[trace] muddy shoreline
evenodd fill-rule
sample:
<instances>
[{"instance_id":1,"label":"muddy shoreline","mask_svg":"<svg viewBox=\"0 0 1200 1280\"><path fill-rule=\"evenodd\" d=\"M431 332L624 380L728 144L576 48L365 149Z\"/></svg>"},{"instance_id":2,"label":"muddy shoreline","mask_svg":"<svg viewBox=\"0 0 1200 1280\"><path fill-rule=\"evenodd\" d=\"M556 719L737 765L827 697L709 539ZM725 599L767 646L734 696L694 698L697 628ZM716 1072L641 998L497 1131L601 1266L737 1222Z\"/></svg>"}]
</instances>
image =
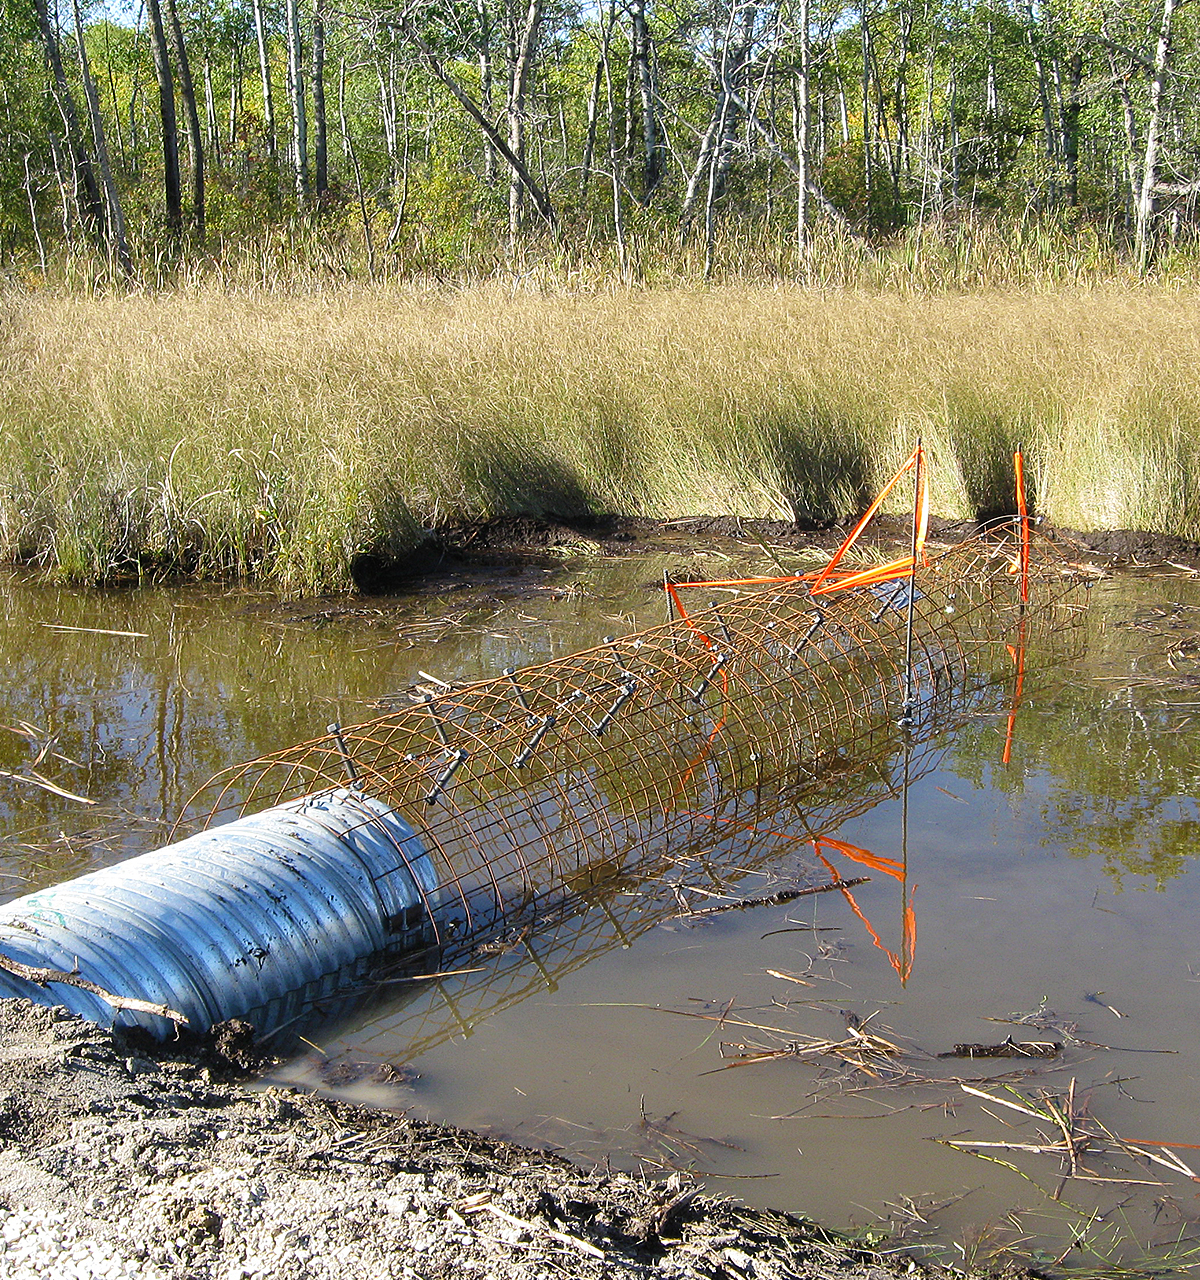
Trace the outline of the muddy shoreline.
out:
<instances>
[{"instance_id":1,"label":"muddy shoreline","mask_svg":"<svg viewBox=\"0 0 1200 1280\"><path fill-rule=\"evenodd\" d=\"M56 1010L0 999L0 1275L142 1277L148 1280L246 1280L251 1276L298 1280L432 1280L436 1277L706 1277L794 1277L809 1280L891 1280L896 1277L964 1275L917 1262L901 1254L878 1253L792 1215L749 1209L705 1193L678 1175L653 1182L602 1168L586 1172L557 1157L452 1128L292 1090L250 1090L248 1073L220 1048L154 1051Z\"/></svg>"},{"instance_id":2,"label":"muddy shoreline","mask_svg":"<svg viewBox=\"0 0 1200 1280\"><path fill-rule=\"evenodd\" d=\"M428 587L457 572L520 566L532 562L560 562L572 554L626 557L698 546L738 546L743 556L774 552L788 569L787 552L836 551L849 532L850 525L807 526L789 522L718 516L698 516L665 521L630 517L585 519L507 516L488 521L430 529L425 544L400 561L386 561L360 556L352 568L357 590L368 596ZM1040 524L1040 528L1057 539L1071 543L1100 569L1134 571L1170 567L1200 572L1200 543L1161 533L1127 529L1086 532ZM880 515L862 532L860 547L893 550L906 544L911 524L906 518ZM930 521L930 539L936 542L953 543L975 535L984 526L974 521L951 521L935 518Z\"/></svg>"}]
</instances>

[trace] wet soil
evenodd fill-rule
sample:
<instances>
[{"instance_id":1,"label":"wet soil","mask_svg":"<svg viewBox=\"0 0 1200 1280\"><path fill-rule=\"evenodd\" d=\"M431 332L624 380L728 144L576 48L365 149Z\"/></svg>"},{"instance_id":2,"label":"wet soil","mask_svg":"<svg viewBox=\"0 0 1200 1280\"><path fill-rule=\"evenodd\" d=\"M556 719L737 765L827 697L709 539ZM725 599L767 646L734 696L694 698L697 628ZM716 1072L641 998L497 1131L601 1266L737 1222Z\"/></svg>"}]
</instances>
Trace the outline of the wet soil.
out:
<instances>
[{"instance_id":1,"label":"wet soil","mask_svg":"<svg viewBox=\"0 0 1200 1280\"><path fill-rule=\"evenodd\" d=\"M5 1225L0 1272L16 1253L33 1258L33 1275L65 1275L68 1240L72 1259L104 1258L106 1270L78 1272L191 1280L268 1277L382 1280L466 1276L515 1277L792 1277L805 1280L888 1280L902 1276L959 1277L900 1256L879 1254L791 1215L745 1208L704 1194L678 1176L655 1182L601 1168L586 1172L558 1158L456 1129L290 1090L249 1091L244 1085L245 1037L234 1026L202 1050L155 1052L58 1011L5 999L0 1002L0 1213Z\"/></svg>"},{"instance_id":2,"label":"wet soil","mask_svg":"<svg viewBox=\"0 0 1200 1280\"><path fill-rule=\"evenodd\" d=\"M444 587L447 580L462 580L503 567L518 571L523 566L562 562L563 555L587 553L628 557L674 549L691 542L711 548L733 541L742 547L767 545L787 567L787 554L814 550L833 552L849 533L849 525L806 526L788 522L720 516L701 516L665 521L623 517L579 519L510 516L468 525L450 525L430 532L427 541L403 561L389 563L364 555L354 565L355 584L367 596L402 588L433 591ZM1042 531L1075 543L1099 568L1132 570L1169 566L1200 571L1200 543L1165 534L1135 530L1078 531L1041 524ZM896 549L906 541L910 526L906 517L877 516L859 539L862 547ZM974 521L952 521L934 518L929 526L931 539L951 543L973 536L982 526Z\"/></svg>"}]
</instances>

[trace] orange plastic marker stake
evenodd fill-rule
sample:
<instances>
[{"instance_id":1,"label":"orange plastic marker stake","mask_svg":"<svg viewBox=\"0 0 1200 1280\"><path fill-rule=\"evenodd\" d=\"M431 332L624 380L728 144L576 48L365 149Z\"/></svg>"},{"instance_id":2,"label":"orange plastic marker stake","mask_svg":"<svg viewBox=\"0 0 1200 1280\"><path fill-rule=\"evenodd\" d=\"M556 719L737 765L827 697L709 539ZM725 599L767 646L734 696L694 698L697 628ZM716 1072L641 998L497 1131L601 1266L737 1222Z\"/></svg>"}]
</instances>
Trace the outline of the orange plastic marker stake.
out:
<instances>
[{"instance_id":1,"label":"orange plastic marker stake","mask_svg":"<svg viewBox=\"0 0 1200 1280\"><path fill-rule=\"evenodd\" d=\"M1019 446L1014 455L1014 465L1016 489L1016 497L1020 530L1020 597L1023 604L1027 603L1029 598L1028 583L1030 549L1029 530L1029 520L1027 507L1024 474L1023 454Z\"/></svg>"}]
</instances>

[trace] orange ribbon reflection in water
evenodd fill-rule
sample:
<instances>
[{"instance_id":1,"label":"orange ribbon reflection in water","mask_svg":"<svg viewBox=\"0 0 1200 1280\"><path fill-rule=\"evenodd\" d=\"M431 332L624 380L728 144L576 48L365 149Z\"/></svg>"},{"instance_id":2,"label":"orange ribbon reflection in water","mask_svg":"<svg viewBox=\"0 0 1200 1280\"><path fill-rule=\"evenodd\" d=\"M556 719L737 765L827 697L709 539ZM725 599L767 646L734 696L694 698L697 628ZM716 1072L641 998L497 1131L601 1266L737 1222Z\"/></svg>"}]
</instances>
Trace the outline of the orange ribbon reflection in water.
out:
<instances>
[{"instance_id":1,"label":"orange ribbon reflection in water","mask_svg":"<svg viewBox=\"0 0 1200 1280\"><path fill-rule=\"evenodd\" d=\"M1017 646L1005 645L1015 664L1016 674L1013 695L1007 720L1005 743L1001 762L1006 766L1010 763L1014 738L1016 718L1021 699L1025 669L1026 648L1025 643L1025 620L1023 617L1019 628Z\"/></svg>"},{"instance_id":2,"label":"orange ribbon reflection in water","mask_svg":"<svg viewBox=\"0 0 1200 1280\"><path fill-rule=\"evenodd\" d=\"M807 837L770 829L764 830L753 824L709 814L701 814L717 822L733 825L744 831L750 831L789 842L806 842L811 844L818 859L826 868L856 917L862 921L874 945L883 951L900 978L902 985L906 985L914 967L916 940L916 922L912 898L917 885L909 886L906 862L879 856L847 842L828 837ZM847 886L843 885L840 872L821 852L822 848L838 853L865 867L882 872L900 883L903 890L903 923L901 949L898 955L887 947Z\"/></svg>"},{"instance_id":3,"label":"orange ribbon reflection in water","mask_svg":"<svg viewBox=\"0 0 1200 1280\"><path fill-rule=\"evenodd\" d=\"M906 985L915 961L916 931L915 913L912 901L916 886L909 888L905 863L875 855L850 843L829 838L818 838L811 841L816 857L828 870L854 914L862 921L875 946L884 951L902 983ZM902 942L899 956L888 948L856 901L850 889L841 884L841 875L832 862L821 853L822 847L838 853L862 865L882 872L900 882L904 892Z\"/></svg>"}]
</instances>

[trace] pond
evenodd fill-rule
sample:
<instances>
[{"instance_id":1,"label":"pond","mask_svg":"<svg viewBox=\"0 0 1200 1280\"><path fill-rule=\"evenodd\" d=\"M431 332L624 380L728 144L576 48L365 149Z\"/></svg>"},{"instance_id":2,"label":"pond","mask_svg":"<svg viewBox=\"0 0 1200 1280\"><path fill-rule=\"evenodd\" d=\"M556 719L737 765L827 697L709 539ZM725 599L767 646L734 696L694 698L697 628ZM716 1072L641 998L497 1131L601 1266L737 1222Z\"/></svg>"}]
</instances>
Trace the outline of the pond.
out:
<instances>
[{"instance_id":1,"label":"pond","mask_svg":"<svg viewBox=\"0 0 1200 1280\"><path fill-rule=\"evenodd\" d=\"M1015 669L1002 698L970 708L906 762L899 751L866 803L851 805L819 853L854 889L784 899L818 867L811 844L794 840L732 882L689 875L667 894L633 881L592 895L541 928L499 937L459 971L430 981L397 981L277 1072L274 1078L552 1148L575 1159L656 1173L678 1168L702 1172L717 1191L980 1263L1011 1249L1042 1261L1112 1266L1150 1251L1183 1268L1197 1213L1198 1145L1200 943L1196 939L1197 764L1191 734L1200 705L1200 586L1185 574L1105 577L1071 629L1030 644L1014 716ZM0 872L9 897L164 843L190 798L217 769L373 716L429 676L467 680L573 651L663 618L661 574L726 576L766 568L758 548L729 539L693 548L682 533L673 547L620 559L582 553L522 566L450 569L405 596L281 604L265 593L181 588L82 593L6 577L0 642L8 677L0 691ZM730 897L777 900L719 912ZM1073 1154L1078 1177L1060 1179Z\"/></svg>"}]
</instances>

